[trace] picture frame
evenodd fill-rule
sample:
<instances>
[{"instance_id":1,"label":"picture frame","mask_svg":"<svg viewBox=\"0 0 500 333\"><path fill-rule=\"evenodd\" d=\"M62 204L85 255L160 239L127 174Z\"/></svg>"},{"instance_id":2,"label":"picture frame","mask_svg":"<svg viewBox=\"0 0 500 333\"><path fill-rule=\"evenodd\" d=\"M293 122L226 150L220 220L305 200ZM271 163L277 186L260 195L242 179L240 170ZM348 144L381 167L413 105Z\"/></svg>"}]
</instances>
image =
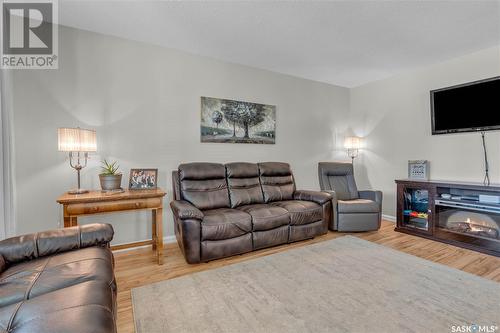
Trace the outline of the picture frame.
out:
<instances>
[{"instance_id":1,"label":"picture frame","mask_svg":"<svg viewBox=\"0 0 500 333\"><path fill-rule=\"evenodd\" d=\"M158 174L158 169L152 168L134 168L130 170L128 186L128 190L140 190L155 189L157 188Z\"/></svg>"},{"instance_id":2,"label":"picture frame","mask_svg":"<svg viewBox=\"0 0 500 333\"><path fill-rule=\"evenodd\" d=\"M275 144L276 140L276 106L251 102L209 97L201 96L200 142L205 143L224 143L247 144Z\"/></svg>"},{"instance_id":3,"label":"picture frame","mask_svg":"<svg viewBox=\"0 0 500 333\"><path fill-rule=\"evenodd\" d=\"M429 161L425 160L409 160L408 163L408 177L409 179L420 180L429 180Z\"/></svg>"}]
</instances>

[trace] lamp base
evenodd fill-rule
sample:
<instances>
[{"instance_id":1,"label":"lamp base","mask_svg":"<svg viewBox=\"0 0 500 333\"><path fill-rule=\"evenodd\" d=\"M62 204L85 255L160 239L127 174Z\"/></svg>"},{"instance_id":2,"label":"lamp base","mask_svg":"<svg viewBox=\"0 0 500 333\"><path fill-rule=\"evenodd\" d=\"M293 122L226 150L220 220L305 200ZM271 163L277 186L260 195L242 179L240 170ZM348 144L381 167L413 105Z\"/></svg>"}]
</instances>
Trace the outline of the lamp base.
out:
<instances>
[{"instance_id":1,"label":"lamp base","mask_svg":"<svg viewBox=\"0 0 500 333\"><path fill-rule=\"evenodd\" d=\"M73 189L75 190L71 190L66 193L70 194L74 194L72 195L81 194L88 193L89 191L90 190L82 189Z\"/></svg>"}]
</instances>

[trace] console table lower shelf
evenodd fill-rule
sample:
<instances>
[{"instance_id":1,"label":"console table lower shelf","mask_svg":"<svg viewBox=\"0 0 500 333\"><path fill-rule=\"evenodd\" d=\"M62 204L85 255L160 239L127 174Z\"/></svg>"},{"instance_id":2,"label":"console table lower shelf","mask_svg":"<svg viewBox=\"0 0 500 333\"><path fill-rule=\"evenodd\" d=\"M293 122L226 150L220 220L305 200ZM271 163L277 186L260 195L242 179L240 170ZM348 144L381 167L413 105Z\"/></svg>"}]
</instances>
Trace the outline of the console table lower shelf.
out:
<instances>
[{"instance_id":1,"label":"console table lower shelf","mask_svg":"<svg viewBox=\"0 0 500 333\"><path fill-rule=\"evenodd\" d=\"M500 257L500 185L485 186L481 184L472 183L437 181L397 180L397 224L395 231L401 232L434 240Z\"/></svg>"},{"instance_id":2,"label":"console table lower shelf","mask_svg":"<svg viewBox=\"0 0 500 333\"><path fill-rule=\"evenodd\" d=\"M117 250L140 246L151 245L157 257L158 264L163 264L163 233L162 228L163 198L166 194L160 189L152 190L128 190L121 193L108 194L101 191L92 191L82 194L64 194L57 199L57 202L63 205L64 227L78 226L78 217L83 216L117 212L143 210L151 210L152 214L152 239L150 240L112 246L112 250Z\"/></svg>"}]
</instances>

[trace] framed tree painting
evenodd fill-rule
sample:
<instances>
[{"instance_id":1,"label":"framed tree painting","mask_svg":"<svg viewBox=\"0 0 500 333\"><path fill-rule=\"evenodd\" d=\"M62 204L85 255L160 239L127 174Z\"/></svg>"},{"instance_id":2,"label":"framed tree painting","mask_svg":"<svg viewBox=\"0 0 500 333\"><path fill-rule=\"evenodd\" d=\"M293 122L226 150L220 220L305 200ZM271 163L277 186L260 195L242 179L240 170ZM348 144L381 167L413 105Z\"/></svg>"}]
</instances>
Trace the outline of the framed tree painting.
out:
<instances>
[{"instance_id":1,"label":"framed tree painting","mask_svg":"<svg viewBox=\"0 0 500 333\"><path fill-rule=\"evenodd\" d=\"M201 97L201 142L236 143L275 144L276 115L276 106L240 101L206 97Z\"/></svg>"}]
</instances>

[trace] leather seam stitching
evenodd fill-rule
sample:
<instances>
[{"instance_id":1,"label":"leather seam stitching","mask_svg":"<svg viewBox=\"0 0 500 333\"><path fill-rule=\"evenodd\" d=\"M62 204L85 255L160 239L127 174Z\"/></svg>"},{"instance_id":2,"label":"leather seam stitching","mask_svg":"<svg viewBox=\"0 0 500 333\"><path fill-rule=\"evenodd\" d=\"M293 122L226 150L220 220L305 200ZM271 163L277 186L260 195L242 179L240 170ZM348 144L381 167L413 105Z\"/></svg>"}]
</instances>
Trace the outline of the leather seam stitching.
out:
<instances>
[{"instance_id":1,"label":"leather seam stitching","mask_svg":"<svg viewBox=\"0 0 500 333\"><path fill-rule=\"evenodd\" d=\"M52 314L70 309L72 309L90 306L103 308L104 309L108 312L112 314L113 314L113 312L105 306L103 305L93 303L91 304L87 304L74 306L61 309L60 309L49 313ZM43 316L37 316L35 317L23 322L16 326L11 328L12 330L15 329L16 329L30 322L43 318Z\"/></svg>"},{"instance_id":2,"label":"leather seam stitching","mask_svg":"<svg viewBox=\"0 0 500 333\"><path fill-rule=\"evenodd\" d=\"M6 329L7 332L10 332L15 328L11 327L16 316L19 311L20 308L25 301L23 299L16 307L16 308L10 318L7 326Z\"/></svg>"},{"instance_id":3,"label":"leather seam stitching","mask_svg":"<svg viewBox=\"0 0 500 333\"><path fill-rule=\"evenodd\" d=\"M186 192L196 192L194 193L201 192L211 192L225 190L229 189L226 187L221 187L223 188L206 189L184 189L181 191Z\"/></svg>"},{"instance_id":4,"label":"leather seam stitching","mask_svg":"<svg viewBox=\"0 0 500 333\"><path fill-rule=\"evenodd\" d=\"M251 185L240 185L242 186L234 185L230 185L229 188L231 190L237 190L252 189L258 187L260 187L260 184L255 184Z\"/></svg>"},{"instance_id":5,"label":"leather seam stitching","mask_svg":"<svg viewBox=\"0 0 500 333\"><path fill-rule=\"evenodd\" d=\"M48 270L53 270L51 269L59 267L61 266L78 262L86 261L91 260L106 260L107 262L107 259L101 258L87 258L85 259L72 261L63 263L55 266L51 266ZM13 273L7 276L2 277L0 280L0 282L5 282L8 278L13 277L21 272L15 272L17 273ZM31 272L33 272L37 274L37 275L42 273L46 268L47 263L46 265L45 263L44 267L39 270L33 270L27 272ZM23 271L21 271L24 272L26 272L28 271Z\"/></svg>"},{"instance_id":6,"label":"leather seam stitching","mask_svg":"<svg viewBox=\"0 0 500 333\"><path fill-rule=\"evenodd\" d=\"M107 260L103 258L87 258L85 259L72 261L63 263L58 265L52 266L48 269L50 270L54 268L60 267L61 266L78 262L86 261L91 260ZM45 268L44 269L45 271Z\"/></svg>"},{"instance_id":7,"label":"leather seam stitching","mask_svg":"<svg viewBox=\"0 0 500 333\"><path fill-rule=\"evenodd\" d=\"M27 300L32 289L34 285L48 264L50 260L50 258L48 258L45 263L42 269L38 272L37 273L35 277L31 282L24 295L24 299L18 304L15 310L12 314L9 320L8 326L7 327L7 331L9 332L16 328L15 327L11 327L14 320L21 307L26 301ZM35 237L36 240L38 234L38 232Z\"/></svg>"},{"instance_id":8,"label":"leather seam stitching","mask_svg":"<svg viewBox=\"0 0 500 333\"><path fill-rule=\"evenodd\" d=\"M38 242L39 237L39 233L37 233L39 232L35 233L34 242L34 257L37 258L39 257Z\"/></svg>"},{"instance_id":9,"label":"leather seam stitching","mask_svg":"<svg viewBox=\"0 0 500 333\"><path fill-rule=\"evenodd\" d=\"M278 215L274 216L260 217L256 217L255 219L262 220L266 220L270 219L279 218L286 215L289 215L288 211L287 213L285 213ZM254 219L254 215L253 217L252 215L252 222Z\"/></svg>"},{"instance_id":10,"label":"leather seam stitching","mask_svg":"<svg viewBox=\"0 0 500 333\"><path fill-rule=\"evenodd\" d=\"M78 236L79 240L78 249L81 249L82 245L82 233L81 226L76 227L78 228L78 232L79 238Z\"/></svg>"},{"instance_id":11,"label":"leather seam stitching","mask_svg":"<svg viewBox=\"0 0 500 333\"><path fill-rule=\"evenodd\" d=\"M45 270L49 263L51 259L49 256L46 261L42 269L38 272L37 272L36 276L32 281L26 291L24 300L30 299L29 298L29 296L35 284L38 280L42 274Z\"/></svg>"}]
</instances>

